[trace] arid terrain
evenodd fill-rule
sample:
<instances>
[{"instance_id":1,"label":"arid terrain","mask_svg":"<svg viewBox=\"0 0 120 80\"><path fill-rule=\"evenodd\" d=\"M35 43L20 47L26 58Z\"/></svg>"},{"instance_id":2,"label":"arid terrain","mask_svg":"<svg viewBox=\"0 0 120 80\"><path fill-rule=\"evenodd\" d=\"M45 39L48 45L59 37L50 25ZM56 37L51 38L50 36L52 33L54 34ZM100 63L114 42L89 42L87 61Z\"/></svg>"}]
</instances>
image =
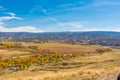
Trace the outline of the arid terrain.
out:
<instances>
[{"instance_id":1,"label":"arid terrain","mask_svg":"<svg viewBox=\"0 0 120 80\"><path fill-rule=\"evenodd\" d=\"M1 43L0 50L1 61L0 68L1 72L0 73L0 80L115 80L117 76L120 72L120 51L107 47L98 46L78 45L65 44L53 43L46 43L42 44L34 43L25 43L19 44L19 45L13 42L4 42L6 43Z\"/></svg>"}]
</instances>

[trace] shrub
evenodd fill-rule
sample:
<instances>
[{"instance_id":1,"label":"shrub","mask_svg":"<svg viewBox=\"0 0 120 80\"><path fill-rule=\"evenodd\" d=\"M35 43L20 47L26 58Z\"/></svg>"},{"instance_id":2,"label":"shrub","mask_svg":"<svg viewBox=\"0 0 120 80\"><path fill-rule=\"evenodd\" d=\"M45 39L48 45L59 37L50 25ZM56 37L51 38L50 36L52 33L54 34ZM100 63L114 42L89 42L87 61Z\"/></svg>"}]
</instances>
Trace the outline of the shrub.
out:
<instances>
[{"instance_id":1,"label":"shrub","mask_svg":"<svg viewBox=\"0 0 120 80\"><path fill-rule=\"evenodd\" d=\"M114 49L110 48L99 48L95 50L97 51L95 52L101 53L111 51Z\"/></svg>"}]
</instances>

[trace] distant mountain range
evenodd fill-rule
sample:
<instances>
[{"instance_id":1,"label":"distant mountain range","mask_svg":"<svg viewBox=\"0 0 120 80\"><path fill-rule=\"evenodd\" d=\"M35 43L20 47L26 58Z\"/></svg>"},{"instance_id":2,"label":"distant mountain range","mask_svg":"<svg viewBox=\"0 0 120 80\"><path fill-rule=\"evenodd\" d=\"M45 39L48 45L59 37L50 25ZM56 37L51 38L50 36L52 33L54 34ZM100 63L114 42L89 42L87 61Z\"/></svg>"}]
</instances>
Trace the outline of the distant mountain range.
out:
<instances>
[{"instance_id":1,"label":"distant mountain range","mask_svg":"<svg viewBox=\"0 0 120 80\"><path fill-rule=\"evenodd\" d=\"M21 32L0 32L0 39L2 37L6 37L21 38L30 38L45 37L54 37L63 36L66 37L64 36L76 37L74 36L81 37L82 36L95 37L93 38L97 37L95 38L100 37L106 37L104 36L109 37L116 37L120 36L120 32L113 32L99 31L90 31L88 32L53 32L39 33L35 33Z\"/></svg>"},{"instance_id":2,"label":"distant mountain range","mask_svg":"<svg viewBox=\"0 0 120 80\"><path fill-rule=\"evenodd\" d=\"M15 39L13 38L17 39L15 38L20 39L18 38L23 39L28 39L26 38L35 39L40 39L53 40L60 41L58 40L63 40L67 43L79 43L90 44L94 44L107 45L111 45L120 46L120 32L114 32L98 31L93 31L89 32L53 32L39 33L35 33L19 32L0 32L0 39L3 38L11 38Z\"/></svg>"}]
</instances>

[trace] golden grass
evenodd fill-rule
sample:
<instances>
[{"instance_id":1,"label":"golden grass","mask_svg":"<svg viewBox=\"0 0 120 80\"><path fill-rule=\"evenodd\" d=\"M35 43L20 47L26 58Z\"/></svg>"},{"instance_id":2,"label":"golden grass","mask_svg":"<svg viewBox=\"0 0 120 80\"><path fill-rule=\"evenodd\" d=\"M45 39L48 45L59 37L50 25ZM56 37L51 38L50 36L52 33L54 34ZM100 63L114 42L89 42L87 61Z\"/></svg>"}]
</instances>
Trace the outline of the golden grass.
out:
<instances>
[{"instance_id":1,"label":"golden grass","mask_svg":"<svg viewBox=\"0 0 120 80\"><path fill-rule=\"evenodd\" d=\"M120 71L120 51L114 50L114 51L102 53L97 53L93 55L80 56L68 61L59 62L59 63L51 65L39 66L31 66L29 69L20 71L14 72L10 74L7 73L1 76L0 79L1 80L107 80L105 79L111 80L115 80L116 77ZM87 53L89 52L90 54L94 53L97 48L100 48L97 46L87 46L75 45L65 44L53 43L41 44L37 44L29 43L27 46L35 45L33 46L39 46L40 49L49 49L53 51L65 53ZM24 52L16 51L0 50L1 52L0 54L13 55L19 55L24 54Z\"/></svg>"},{"instance_id":2,"label":"golden grass","mask_svg":"<svg viewBox=\"0 0 120 80\"><path fill-rule=\"evenodd\" d=\"M15 72L9 75L8 74L1 77L0 80L7 80L5 79L14 80L105 80L106 78L110 80L115 80L115 79L117 75L120 71L120 66L119 62L120 58L119 55L120 57L120 51L115 51L111 52L107 52L100 55L86 56L81 56L69 61L65 61L63 62L67 64L65 65L61 65L63 64L59 63L55 65L49 65L42 67L37 67L39 66L32 67L28 70L21 71ZM36 71L32 71L30 70L35 70L33 69L37 69Z\"/></svg>"},{"instance_id":3,"label":"golden grass","mask_svg":"<svg viewBox=\"0 0 120 80\"><path fill-rule=\"evenodd\" d=\"M47 43L43 44L28 44L29 46L33 45L34 46L39 46L39 49L49 49L51 51L61 53L86 53L95 52L98 47L99 46L89 46L85 45L87 46L83 45L85 46L79 45L66 44L54 43Z\"/></svg>"},{"instance_id":4,"label":"golden grass","mask_svg":"<svg viewBox=\"0 0 120 80\"><path fill-rule=\"evenodd\" d=\"M31 53L23 51L19 51L11 50L13 51L8 50L4 50L0 49L0 56L3 56L4 58L7 57L16 56L29 54Z\"/></svg>"}]
</instances>

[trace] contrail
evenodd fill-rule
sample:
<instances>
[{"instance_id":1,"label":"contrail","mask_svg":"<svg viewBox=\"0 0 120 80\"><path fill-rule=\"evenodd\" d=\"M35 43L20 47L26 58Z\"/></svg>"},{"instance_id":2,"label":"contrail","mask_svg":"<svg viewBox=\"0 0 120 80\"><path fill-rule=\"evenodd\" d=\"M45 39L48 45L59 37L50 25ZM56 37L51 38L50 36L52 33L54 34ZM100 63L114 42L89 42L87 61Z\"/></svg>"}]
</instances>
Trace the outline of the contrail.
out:
<instances>
[{"instance_id":1,"label":"contrail","mask_svg":"<svg viewBox=\"0 0 120 80\"><path fill-rule=\"evenodd\" d=\"M52 17L48 17L59 25L59 26L64 27L64 25L54 18Z\"/></svg>"},{"instance_id":2,"label":"contrail","mask_svg":"<svg viewBox=\"0 0 120 80\"><path fill-rule=\"evenodd\" d=\"M41 11L53 21L58 25L61 27L64 27L64 25L56 19L55 18L50 16L47 14L47 10L40 6Z\"/></svg>"}]
</instances>

